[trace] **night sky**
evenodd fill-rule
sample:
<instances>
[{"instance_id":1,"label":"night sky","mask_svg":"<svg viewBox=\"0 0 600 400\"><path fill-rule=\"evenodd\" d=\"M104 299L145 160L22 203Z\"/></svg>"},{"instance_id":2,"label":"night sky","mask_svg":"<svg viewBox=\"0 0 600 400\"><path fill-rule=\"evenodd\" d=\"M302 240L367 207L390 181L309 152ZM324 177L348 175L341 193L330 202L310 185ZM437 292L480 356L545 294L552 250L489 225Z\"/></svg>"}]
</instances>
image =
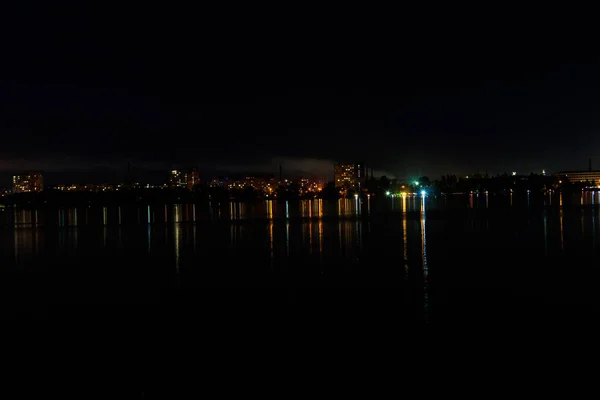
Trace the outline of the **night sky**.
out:
<instances>
[{"instance_id":1,"label":"night sky","mask_svg":"<svg viewBox=\"0 0 600 400\"><path fill-rule=\"evenodd\" d=\"M242 9L232 5L226 10L140 7L115 9L76 5L62 8L3 11L0 26L2 45L0 85L0 186L10 185L10 173L41 168L48 182L119 179L131 161L142 179L163 179L155 172L186 165L200 165L203 177L233 173L276 173L280 163L286 173L332 174L332 162L363 160L379 173L402 178L425 174L436 180L442 173L503 172L536 172L586 168L589 156L600 169L599 128L600 71L592 25L576 17L515 14L512 10L480 10L477 18L457 10L407 10L402 11L292 8Z\"/></svg>"}]
</instances>

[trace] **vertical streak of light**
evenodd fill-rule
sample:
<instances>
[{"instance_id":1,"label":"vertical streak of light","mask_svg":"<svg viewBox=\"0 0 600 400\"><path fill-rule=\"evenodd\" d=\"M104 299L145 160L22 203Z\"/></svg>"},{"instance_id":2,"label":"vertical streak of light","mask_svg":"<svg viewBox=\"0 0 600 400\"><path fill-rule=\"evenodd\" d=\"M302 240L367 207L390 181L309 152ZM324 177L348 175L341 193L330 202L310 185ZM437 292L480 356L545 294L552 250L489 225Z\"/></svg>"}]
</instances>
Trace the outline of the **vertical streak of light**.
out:
<instances>
[{"instance_id":1,"label":"vertical streak of light","mask_svg":"<svg viewBox=\"0 0 600 400\"><path fill-rule=\"evenodd\" d=\"M179 214L181 206L179 204L175 204L173 208L173 220L174 224L178 224L180 221Z\"/></svg>"},{"instance_id":2,"label":"vertical streak of light","mask_svg":"<svg viewBox=\"0 0 600 400\"><path fill-rule=\"evenodd\" d=\"M562 191L560 192L559 193L559 205L562 209L563 203L563 195ZM550 205L552 205L552 195L550 195Z\"/></svg>"},{"instance_id":3,"label":"vertical streak of light","mask_svg":"<svg viewBox=\"0 0 600 400\"><path fill-rule=\"evenodd\" d=\"M408 256L407 235L407 214L403 213L402 221L403 231L403 251L404 249L403 255L404 267L405 277L405 281L408 277L408 273L409 269L408 264Z\"/></svg>"},{"instance_id":4,"label":"vertical streak of light","mask_svg":"<svg viewBox=\"0 0 600 400\"><path fill-rule=\"evenodd\" d=\"M318 208L319 206L318 217L320 219L322 219L323 215L323 201L322 199L318 199Z\"/></svg>"},{"instance_id":5,"label":"vertical streak of light","mask_svg":"<svg viewBox=\"0 0 600 400\"><path fill-rule=\"evenodd\" d=\"M272 200L266 200L267 204L267 209L268 219L271 220L273 219L273 213Z\"/></svg>"},{"instance_id":6,"label":"vertical streak of light","mask_svg":"<svg viewBox=\"0 0 600 400\"><path fill-rule=\"evenodd\" d=\"M151 216L150 205L148 205L147 210L147 224L151 224Z\"/></svg>"},{"instance_id":7,"label":"vertical streak of light","mask_svg":"<svg viewBox=\"0 0 600 400\"><path fill-rule=\"evenodd\" d=\"M195 204L193 204L192 209L192 216L193 222L196 222L196 209Z\"/></svg>"},{"instance_id":8,"label":"vertical streak of light","mask_svg":"<svg viewBox=\"0 0 600 400\"><path fill-rule=\"evenodd\" d=\"M105 207L103 207L103 225L106 226L107 224L107 208Z\"/></svg>"},{"instance_id":9,"label":"vertical streak of light","mask_svg":"<svg viewBox=\"0 0 600 400\"><path fill-rule=\"evenodd\" d=\"M286 256L289 257L290 255L290 247L289 228L289 224L290 226L289 219L289 201L286 200L285 206L286 220Z\"/></svg>"},{"instance_id":10,"label":"vertical streak of light","mask_svg":"<svg viewBox=\"0 0 600 400\"><path fill-rule=\"evenodd\" d=\"M175 222L174 225L174 236L175 256L175 260L176 274L179 275L180 271L180 258L181 236L181 224Z\"/></svg>"},{"instance_id":11,"label":"vertical streak of light","mask_svg":"<svg viewBox=\"0 0 600 400\"><path fill-rule=\"evenodd\" d=\"M289 257L290 255L290 246L289 229L289 225L290 227L289 221L286 221L286 256Z\"/></svg>"},{"instance_id":12,"label":"vertical streak of light","mask_svg":"<svg viewBox=\"0 0 600 400\"><path fill-rule=\"evenodd\" d=\"M269 244L270 254L271 264L271 268L273 268L274 264L274 242L273 231L274 223L273 219L269 219Z\"/></svg>"},{"instance_id":13,"label":"vertical streak of light","mask_svg":"<svg viewBox=\"0 0 600 400\"><path fill-rule=\"evenodd\" d=\"M487 190L485 193L485 207L488 208L489 204L489 196Z\"/></svg>"},{"instance_id":14,"label":"vertical streak of light","mask_svg":"<svg viewBox=\"0 0 600 400\"><path fill-rule=\"evenodd\" d=\"M118 210L118 223L120 226L122 221L121 218L121 208L119 205Z\"/></svg>"},{"instance_id":15,"label":"vertical streak of light","mask_svg":"<svg viewBox=\"0 0 600 400\"><path fill-rule=\"evenodd\" d=\"M428 265L427 261L426 240L426 221L424 199L423 200L423 206L421 216L421 233L422 255L423 272L424 282L424 318L426 322L429 320L429 304L428 281Z\"/></svg>"},{"instance_id":16,"label":"vertical streak of light","mask_svg":"<svg viewBox=\"0 0 600 400\"><path fill-rule=\"evenodd\" d=\"M323 224L322 220L319 220L317 224L318 224L318 230L319 250L320 258L322 261L323 251Z\"/></svg>"},{"instance_id":17,"label":"vertical streak of light","mask_svg":"<svg viewBox=\"0 0 600 400\"><path fill-rule=\"evenodd\" d=\"M36 208L34 215L35 221L35 226L38 226L38 213Z\"/></svg>"},{"instance_id":18,"label":"vertical streak of light","mask_svg":"<svg viewBox=\"0 0 600 400\"><path fill-rule=\"evenodd\" d=\"M564 243L563 224L563 211L564 210L560 209L559 213L559 217L560 235L560 239L561 251L564 251Z\"/></svg>"},{"instance_id":19,"label":"vertical streak of light","mask_svg":"<svg viewBox=\"0 0 600 400\"><path fill-rule=\"evenodd\" d=\"M152 252L151 251L151 225L152 224L148 223L147 228L147 243L148 253Z\"/></svg>"},{"instance_id":20,"label":"vertical streak of light","mask_svg":"<svg viewBox=\"0 0 600 400\"><path fill-rule=\"evenodd\" d=\"M191 227L192 230L193 250L194 255L196 255L197 243L196 238L196 234L197 226L194 224L192 224Z\"/></svg>"}]
</instances>

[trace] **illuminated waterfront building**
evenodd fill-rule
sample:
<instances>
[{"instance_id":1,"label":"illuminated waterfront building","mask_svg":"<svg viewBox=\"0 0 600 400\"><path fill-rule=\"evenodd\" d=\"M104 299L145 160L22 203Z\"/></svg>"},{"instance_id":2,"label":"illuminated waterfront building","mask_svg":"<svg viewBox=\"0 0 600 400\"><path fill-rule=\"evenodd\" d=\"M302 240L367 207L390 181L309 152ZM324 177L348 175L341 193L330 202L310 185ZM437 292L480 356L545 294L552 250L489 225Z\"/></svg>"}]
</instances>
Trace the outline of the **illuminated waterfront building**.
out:
<instances>
[{"instance_id":1,"label":"illuminated waterfront building","mask_svg":"<svg viewBox=\"0 0 600 400\"><path fill-rule=\"evenodd\" d=\"M38 172L33 172L28 174L18 175L13 176L13 193L41 192L43 189L43 175Z\"/></svg>"},{"instance_id":2,"label":"illuminated waterfront building","mask_svg":"<svg viewBox=\"0 0 600 400\"><path fill-rule=\"evenodd\" d=\"M334 169L334 177L335 187L349 189L360 190L364 186L366 175L364 163L359 163L355 164L335 164Z\"/></svg>"},{"instance_id":3,"label":"illuminated waterfront building","mask_svg":"<svg viewBox=\"0 0 600 400\"><path fill-rule=\"evenodd\" d=\"M568 181L574 183L590 183L595 185L600 184L600 171L593 171L564 171L552 174L553 176L558 178L563 181Z\"/></svg>"}]
</instances>

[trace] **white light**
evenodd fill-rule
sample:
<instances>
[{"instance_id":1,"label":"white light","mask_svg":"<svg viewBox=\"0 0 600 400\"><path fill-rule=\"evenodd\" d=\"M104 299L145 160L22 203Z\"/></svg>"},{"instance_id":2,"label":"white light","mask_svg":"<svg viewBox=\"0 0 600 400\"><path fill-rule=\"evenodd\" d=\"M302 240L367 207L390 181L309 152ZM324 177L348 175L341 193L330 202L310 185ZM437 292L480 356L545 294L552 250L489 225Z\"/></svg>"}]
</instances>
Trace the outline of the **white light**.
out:
<instances>
[{"instance_id":1,"label":"white light","mask_svg":"<svg viewBox=\"0 0 600 400\"><path fill-rule=\"evenodd\" d=\"M513 171L512 174L514 176L516 176L516 172Z\"/></svg>"},{"instance_id":2,"label":"white light","mask_svg":"<svg viewBox=\"0 0 600 400\"><path fill-rule=\"evenodd\" d=\"M422 190L421 193L422 196L425 196L426 195L426 191Z\"/></svg>"},{"instance_id":3,"label":"white light","mask_svg":"<svg viewBox=\"0 0 600 400\"><path fill-rule=\"evenodd\" d=\"M386 195L389 196L390 194L390 192L388 191L386 191Z\"/></svg>"}]
</instances>

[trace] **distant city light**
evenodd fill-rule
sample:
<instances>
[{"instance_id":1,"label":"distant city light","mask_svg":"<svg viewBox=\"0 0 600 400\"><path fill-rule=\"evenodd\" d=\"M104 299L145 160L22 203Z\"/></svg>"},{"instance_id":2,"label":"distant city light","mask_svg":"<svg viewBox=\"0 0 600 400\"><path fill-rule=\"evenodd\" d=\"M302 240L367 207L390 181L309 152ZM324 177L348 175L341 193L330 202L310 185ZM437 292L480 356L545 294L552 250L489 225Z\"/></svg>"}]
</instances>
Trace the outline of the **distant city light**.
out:
<instances>
[{"instance_id":1,"label":"distant city light","mask_svg":"<svg viewBox=\"0 0 600 400\"><path fill-rule=\"evenodd\" d=\"M512 176L516 176L516 172L513 171L512 174Z\"/></svg>"},{"instance_id":2,"label":"distant city light","mask_svg":"<svg viewBox=\"0 0 600 400\"><path fill-rule=\"evenodd\" d=\"M418 185L419 183L419 181L414 181L414 185Z\"/></svg>"},{"instance_id":3,"label":"distant city light","mask_svg":"<svg viewBox=\"0 0 600 400\"><path fill-rule=\"evenodd\" d=\"M390 191L386 191L386 195L389 196L390 196Z\"/></svg>"},{"instance_id":4,"label":"distant city light","mask_svg":"<svg viewBox=\"0 0 600 400\"><path fill-rule=\"evenodd\" d=\"M422 190L421 193L422 196L425 196L426 195L426 191L424 190Z\"/></svg>"}]
</instances>

